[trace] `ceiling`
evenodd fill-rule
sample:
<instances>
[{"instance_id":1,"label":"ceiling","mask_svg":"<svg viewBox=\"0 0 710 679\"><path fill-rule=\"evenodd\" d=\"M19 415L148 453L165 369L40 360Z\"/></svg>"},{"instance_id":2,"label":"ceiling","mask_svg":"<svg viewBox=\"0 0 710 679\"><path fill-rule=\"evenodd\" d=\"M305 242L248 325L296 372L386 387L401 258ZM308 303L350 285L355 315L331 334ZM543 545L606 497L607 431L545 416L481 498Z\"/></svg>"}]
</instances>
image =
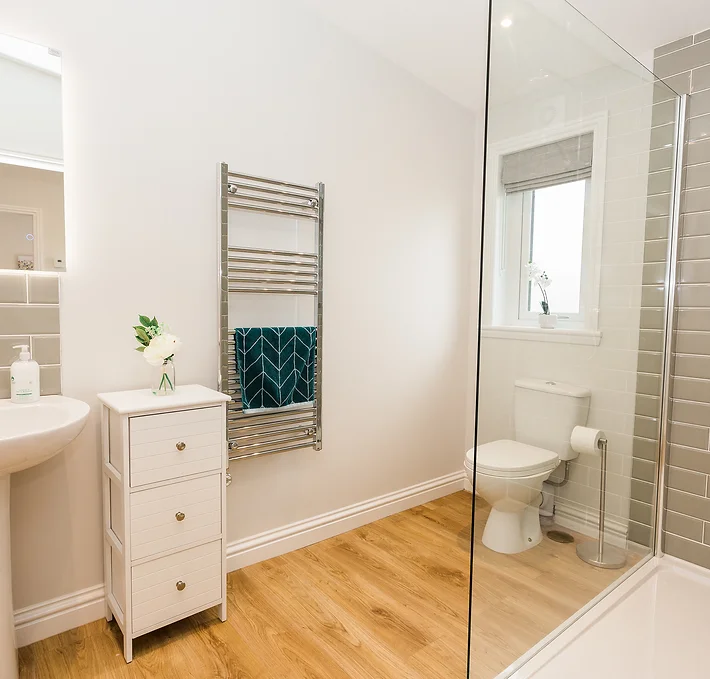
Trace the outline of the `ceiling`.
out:
<instances>
[{"instance_id":1,"label":"ceiling","mask_svg":"<svg viewBox=\"0 0 710 679\"><path fill-rule=\"evenodd\" d=\"M486 68L488 0L359 0L355 2L343 0L301 0L310 8L398 65L467 108L475 110L482 108ZM563 0L494 0L493 30L501 31L500 20L509 12L514 23L509 27L511 47L523 43L514 35L528 35L528 54L532 53L534 45L550 54L558 49L557 68L564 74L584 72L604 61L623 61L625 57L607 40L600 40ZM684 36L710 28L710 3L705 0L573 0L572 4L632 54L650 65L653 48ZM551 24L551 17L558 22L555 43L546 43L540 31ZM572 23L578 27L562 51L565 59L559 59L561 37ZM529 72L523 75L529 79L540 70L536 64L530 64Z\"/></svg>"}]
</instances>

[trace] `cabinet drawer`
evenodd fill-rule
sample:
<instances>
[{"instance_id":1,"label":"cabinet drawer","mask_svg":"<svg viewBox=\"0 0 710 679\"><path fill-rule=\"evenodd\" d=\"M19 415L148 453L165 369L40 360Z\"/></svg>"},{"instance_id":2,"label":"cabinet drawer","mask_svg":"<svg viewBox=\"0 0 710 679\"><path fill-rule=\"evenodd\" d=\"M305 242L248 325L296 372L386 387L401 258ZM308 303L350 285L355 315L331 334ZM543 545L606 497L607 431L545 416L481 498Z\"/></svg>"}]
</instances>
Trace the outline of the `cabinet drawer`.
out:
<instances>
[{"instance_id":1,"label":"cabinet drawer","mask_svg":"<svg viewBox=\"0 0 710 679\"><path fill-rule=\"evenodd\" d=\"M221 537L221 473L208 476L132 493L130 497L131 505L131 545L132 559L136 560L206 539Z\"/></svg>"},{"instance_id":2,"label":"cabinet drawer","mask_svg":"<svg viewBox=\"0 0 710 679\"><path fill-rule=\"evenodd\" d=\"M222 425L222 406L130 418L130 471L132 487L153 483L221 468L225 434Z\"/></svg>"},{"instance_id":3,"label":"cabinet drawer","mask_svg":"<svg viewBox=\"0 0 710 679\"><path fill-rule=\"evenodd\" d=\"M222 596L222 554L221 539L216 541L159 558L132 568L132 615L134 635L139 635L144 631L185 616L212 603L218 603ZM181 582L185 585L183 589L177 589Z\"/></svg>"}]
</instances>

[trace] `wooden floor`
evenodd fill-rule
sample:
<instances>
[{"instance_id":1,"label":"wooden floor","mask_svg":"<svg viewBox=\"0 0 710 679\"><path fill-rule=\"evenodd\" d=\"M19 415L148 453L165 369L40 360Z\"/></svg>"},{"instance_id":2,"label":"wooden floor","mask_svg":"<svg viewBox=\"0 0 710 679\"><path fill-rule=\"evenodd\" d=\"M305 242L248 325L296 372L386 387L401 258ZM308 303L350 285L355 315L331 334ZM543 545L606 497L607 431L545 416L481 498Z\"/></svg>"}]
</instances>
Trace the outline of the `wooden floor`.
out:
<instances>
[{"instance_id":1,"label":"wooden floor","mask_svg":"<svg viewBox=\"0 0 710 679\"><path fill-rule=\"evenodd\" d=\"M99 621L20 649L21 679L218 679L464 679L466 675L471 494L460 492L306 548L229 574L229 620L222 624L211 610L135 640L133 664L126 665L121 654L121 632L115 624ZM473 678L491 679L613 581L621 573L592 568L576 558L574 545L557 544L546 538L538 547L510 557L487 550L478 541L489 509L481 503L476 512L476 553L473 618L474 634Z\"/></svg>"}]
</instances>

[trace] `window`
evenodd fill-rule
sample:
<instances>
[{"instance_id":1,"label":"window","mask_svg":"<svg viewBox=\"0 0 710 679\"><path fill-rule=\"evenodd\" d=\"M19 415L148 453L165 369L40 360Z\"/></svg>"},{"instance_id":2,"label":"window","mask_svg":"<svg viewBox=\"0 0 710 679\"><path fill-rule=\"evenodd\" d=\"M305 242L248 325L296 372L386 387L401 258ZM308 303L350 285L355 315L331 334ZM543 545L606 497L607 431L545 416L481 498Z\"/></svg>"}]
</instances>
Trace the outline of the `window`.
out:
<instances>
[{"instance_id":1,"label":"window","mask_svg":"<svg viewBox=\"0 0 710 679\"><path fill-rule=\"evenodd\" d=\"M542 296L539 287L528 279L526 265L532 261L547 273L553 283L547 290L551 313L556 313L561 320L583 322L584 304L582 297L584 228L590 179L584 179L525 191L522 199L521 232L520 290L518 320L533 320L542 310L541 304Z\"/></svg>"},{"instance_id":2,"label":"window","mask_svg":"<svg viewBox=\"0 0 710 679\"><path fill-rule=\"evenodd\" d=\"M548 137L543 144L532 145L521 142L516 148L514 140L505 143L507 148L496 156L498 165L497 238L487 245L499 272L492 283L490 325L537 327L543 297L538 286L529 280L527 265L532 262L549 275L552 284L546 289L550 313L557 315L559 327L574 331L587 330L596 332L596 312L598 289L598 234L594 233L594 213L601 215L599 206L604 197L600 190L592 191L592 163L596 132L585 131L571 136ZM603 186L602 172L595 173L595 187Z\"/></svg>"}]
</instances>

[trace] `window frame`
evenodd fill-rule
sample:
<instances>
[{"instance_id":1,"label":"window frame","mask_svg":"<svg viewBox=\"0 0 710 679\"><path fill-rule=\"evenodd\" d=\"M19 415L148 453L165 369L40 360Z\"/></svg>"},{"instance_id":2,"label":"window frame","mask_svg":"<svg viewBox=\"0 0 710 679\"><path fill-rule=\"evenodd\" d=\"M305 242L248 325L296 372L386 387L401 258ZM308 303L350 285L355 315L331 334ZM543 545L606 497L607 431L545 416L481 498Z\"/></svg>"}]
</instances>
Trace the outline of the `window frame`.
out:
<instances>
[{"instance_id":1,"label":"window frame","mask_svg":"<svg viewBox=\"0 0 710 679\"><path fill-rule=\"evenodd\" d=\"M583 239L583 272L580 291L580 313L577 318L563 317L558 319L558 329L598 336L598 317L602 230L604 211L604 193L606 173L606 152L608 113L601 112L567 124L554 126L518 137L490 144L486 192L486 215L494 215L495 233L493 238L484 238L484 264L492 274L484 278L484 306L482 319L484 327L498 329L505 328L526 331L537 326L537 314L533 312L521 313L524 284L522 272L522 220L515 222L516 200L522 203L525 192L507 194L501 181L500 172L503 156L586 133L593 133L593 163L585 198L585 217Z\"/></svg>"}]
</instances>

